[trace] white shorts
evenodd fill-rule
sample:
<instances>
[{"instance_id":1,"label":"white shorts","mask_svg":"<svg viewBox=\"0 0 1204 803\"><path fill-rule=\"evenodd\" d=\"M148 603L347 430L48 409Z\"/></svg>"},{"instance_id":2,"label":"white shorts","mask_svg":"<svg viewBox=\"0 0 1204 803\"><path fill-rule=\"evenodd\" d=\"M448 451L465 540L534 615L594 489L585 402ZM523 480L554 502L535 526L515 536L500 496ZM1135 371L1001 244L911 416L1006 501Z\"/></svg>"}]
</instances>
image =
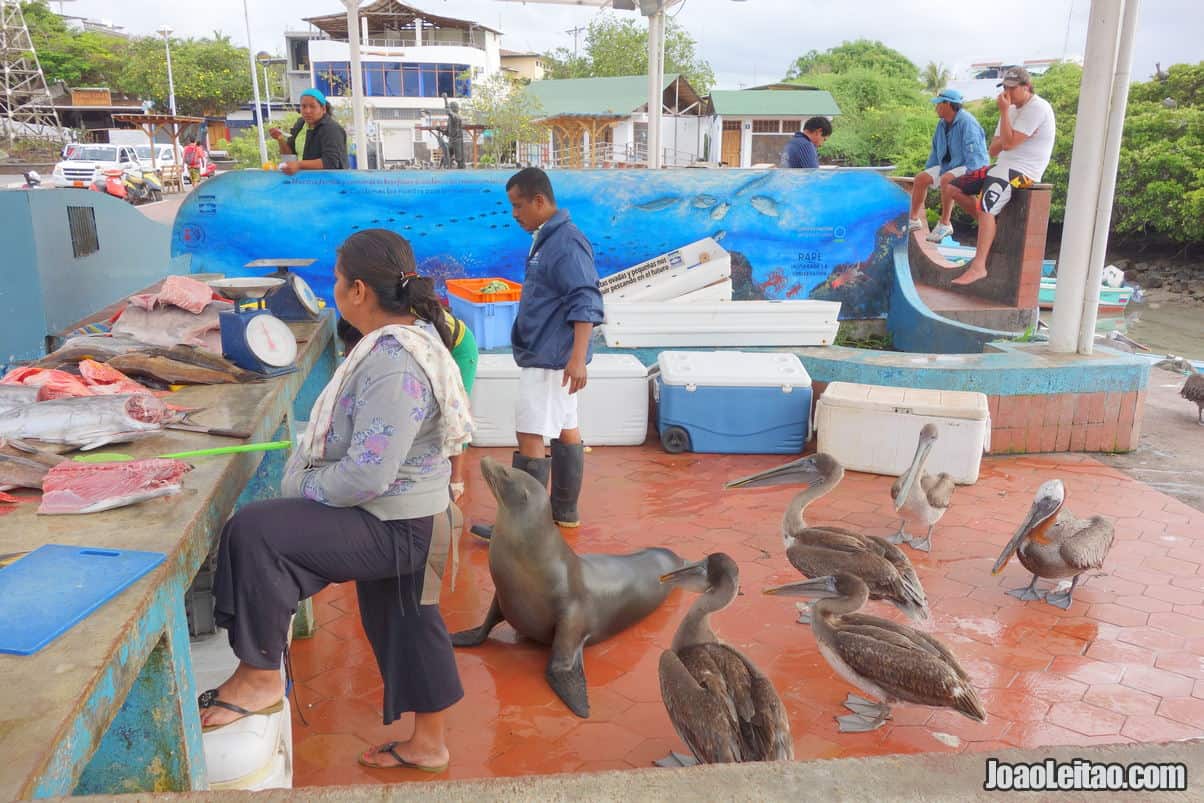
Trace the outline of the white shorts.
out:
<instances>
[{"instance_id":1,"label":"white shorts","mask_svg":"<svg viewBox=\"0 0 1204 803\"><path fill-rule=\"evenodd\" d=\"M516 432L527 434L537 434L549 438L558 438L563 430L570 430L578 428L578 414L577 395L568 393L568 386L563 385L564 369L524 368L520 369L518 396L515 410Z\"/></svg>"},{"instance_id":2,"label":"white shorts","mask_svg":"<svg viewBox=\"0 0 1204 803\"><path fill-rule=\"evenodd\" d=\"M944 174L941 173L940 165L937 165L921 171L928 174L934 183L939 183ZM967 172L965 166L952 168L945 172L953 178L959 177Z\"/></svg>"}]
</instances>

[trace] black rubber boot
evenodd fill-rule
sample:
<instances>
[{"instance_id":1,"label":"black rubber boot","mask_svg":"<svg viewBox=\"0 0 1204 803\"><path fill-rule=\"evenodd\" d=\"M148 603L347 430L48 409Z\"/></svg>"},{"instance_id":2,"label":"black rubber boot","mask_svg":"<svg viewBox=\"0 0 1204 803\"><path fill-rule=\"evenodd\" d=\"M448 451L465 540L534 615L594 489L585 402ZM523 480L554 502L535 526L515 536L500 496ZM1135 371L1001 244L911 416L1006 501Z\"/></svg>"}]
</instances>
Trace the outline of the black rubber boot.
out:
<instances>
[{"instance_id":1,"label":"black rubber boot","mask_svg":"<svg viewBox=\"0 0 1204 803\"><path fill-rule=\"evenodd\" d=\"M580 523L577 505L583 479L584 461L584 445L580 443L574 444L566 444L555 438L551 443L551 504L555 523L559 526L570 528L577 528Z\"/></svg>"},{"instance_id":2,"label":"black rubber boot","mask_svg":"<svg viewBox=\"0 0 1204 803\"><path fill-rule=\"evenodd\" d=\"M512 453L512 467L524 471L533 477L546 487L548 483L550 466L550 458L528 458L516 451ZM473 535L483 540L489 540L492 535L492 525L474 525L469 529Z\"/></svg>"}]
</instances>

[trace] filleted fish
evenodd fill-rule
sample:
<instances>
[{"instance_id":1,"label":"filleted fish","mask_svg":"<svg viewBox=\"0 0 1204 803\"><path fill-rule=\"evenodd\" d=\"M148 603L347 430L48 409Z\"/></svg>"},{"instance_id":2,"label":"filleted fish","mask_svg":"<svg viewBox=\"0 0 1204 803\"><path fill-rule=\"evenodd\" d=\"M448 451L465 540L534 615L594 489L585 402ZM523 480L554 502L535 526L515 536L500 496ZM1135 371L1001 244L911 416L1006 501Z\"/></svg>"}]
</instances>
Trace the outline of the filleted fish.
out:
<instances>
[{"instance_id":1,"label":"filleted fish","mask_svg":"<svg viewBox=\"0 0 1204 803\"><path fill-rule=\"evenodd\" d=\"M86 451L110 443L130 441L161 430L162 424L171 418L172 414L163 402L149 394L66 398L19 407L0 414L0 438L31 440L71 445Z\"/></svg>"}]
</instances>

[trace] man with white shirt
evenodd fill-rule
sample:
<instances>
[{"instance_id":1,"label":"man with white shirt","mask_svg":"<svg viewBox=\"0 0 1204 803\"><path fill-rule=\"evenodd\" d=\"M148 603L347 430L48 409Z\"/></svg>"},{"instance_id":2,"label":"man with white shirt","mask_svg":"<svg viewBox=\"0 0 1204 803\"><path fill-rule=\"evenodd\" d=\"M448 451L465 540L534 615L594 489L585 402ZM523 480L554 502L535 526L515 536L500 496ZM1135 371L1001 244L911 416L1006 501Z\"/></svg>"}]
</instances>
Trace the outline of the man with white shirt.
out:
<instances>
[{"instance_id":1,"label":"man with white shirt","mask_svg":"<svg viewBox=\"0 0 1204 803\"><path fill-rule=\"evenodd\" d=\"M1051 105L1033 92L1030 74L1022 67L1011 67L1004 72L1001 85L1003 89L997 99L1000 119L989 147L989 155L997 160L995 165L964 174L941 189L942 193L978 220L978 232L975 257L963 274L951 283L966 286L987 277L987 260L996 232L996 217L1011 199L1013 189L1024 189L1040 181L1051 157L1055 141L1055 119Z\"/></svg>"}]
</instances>

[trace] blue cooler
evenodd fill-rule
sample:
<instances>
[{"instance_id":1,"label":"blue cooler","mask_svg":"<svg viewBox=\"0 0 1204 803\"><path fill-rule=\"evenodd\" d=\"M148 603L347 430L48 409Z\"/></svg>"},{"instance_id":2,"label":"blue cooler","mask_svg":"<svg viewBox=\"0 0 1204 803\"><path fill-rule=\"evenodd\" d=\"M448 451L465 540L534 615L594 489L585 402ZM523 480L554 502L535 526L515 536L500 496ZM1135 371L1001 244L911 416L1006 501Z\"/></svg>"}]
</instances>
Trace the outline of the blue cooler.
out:
<instances>
[{"instance_id":1,"label":"blue cooler","mask_svg":"<svg viewBox=\"0 0 1204 803\"><path fill-rule=\"evenodd\" d=\"M729 351L664 351L658 357L659 374L655 387L658 402L657 425L663 447L670 453L685 452L752 454L801 454L808 439L812 394L811 379L796 354Z\"/></svg>"}]
</instances>

